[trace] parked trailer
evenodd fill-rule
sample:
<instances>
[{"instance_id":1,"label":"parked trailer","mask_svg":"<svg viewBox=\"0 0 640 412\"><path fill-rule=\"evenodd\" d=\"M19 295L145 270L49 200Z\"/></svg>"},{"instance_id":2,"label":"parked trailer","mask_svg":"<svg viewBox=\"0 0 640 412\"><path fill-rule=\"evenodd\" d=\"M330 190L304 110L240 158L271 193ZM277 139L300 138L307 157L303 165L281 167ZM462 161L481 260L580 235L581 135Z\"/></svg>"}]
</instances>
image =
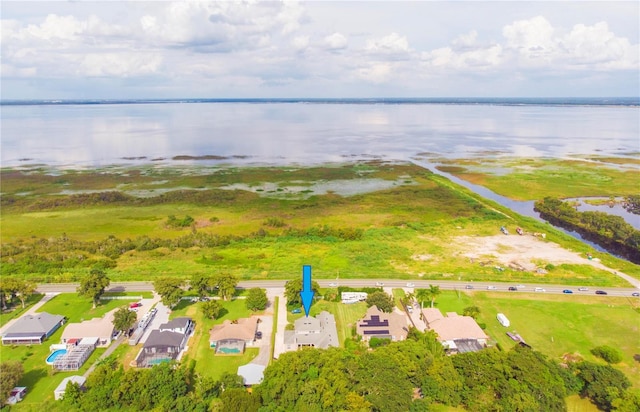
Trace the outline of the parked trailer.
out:
<instances>
[{"instance_id":1,"label":"parked trailer","mask_svg":"<svg viewBox=\"0 0 640 412\"><path fill-rule=\"evenodd\" d=\"M497 315L497 319L501 325L505 327L509 327L510 326L510 322L507 317L503 314L502 313L498 313Z\"/></svg>"}]
</instances>

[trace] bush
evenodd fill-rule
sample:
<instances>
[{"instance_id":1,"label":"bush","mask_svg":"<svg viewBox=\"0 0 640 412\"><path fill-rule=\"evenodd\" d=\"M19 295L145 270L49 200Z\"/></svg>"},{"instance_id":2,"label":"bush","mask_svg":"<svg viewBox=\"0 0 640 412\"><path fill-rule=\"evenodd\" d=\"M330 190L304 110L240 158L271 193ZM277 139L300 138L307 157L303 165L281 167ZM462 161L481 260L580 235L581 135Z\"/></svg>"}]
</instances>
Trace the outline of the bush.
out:
<instances>
[{"instance_id":1,"label":"bush","mask_svg":"<svg viewBox=\"0 0 640 412\"><path fill-rule=\"evenodd\" d=\"M614 364L618 363L622 361L622 355L620 351L610 346L602 345L591 349L591 353L595 356L604 360L610 364Z\"/></svg>"},{"instance_id":2,"label":"bush","mask_svg":"<svg viewBox=\"0 0 640 412\"><path fill-rule=\"evenodd\" d=\"M388 346L391 341L390 339L382 338L372 337L369 342L369 346L372 348L375 348L383 346Z\"/></svg>"}]
</instances>

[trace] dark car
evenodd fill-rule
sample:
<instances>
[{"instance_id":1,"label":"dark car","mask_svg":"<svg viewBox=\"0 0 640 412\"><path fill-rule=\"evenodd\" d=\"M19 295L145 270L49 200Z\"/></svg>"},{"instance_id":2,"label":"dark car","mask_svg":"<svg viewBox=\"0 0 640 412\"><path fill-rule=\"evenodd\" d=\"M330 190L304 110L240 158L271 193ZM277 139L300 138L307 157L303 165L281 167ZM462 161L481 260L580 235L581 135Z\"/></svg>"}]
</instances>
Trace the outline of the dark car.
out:
<instances>
[{"instance_id":1,"label":"dark car","mask_svg":"<svg viewBox=\"0 0 640 412\"><path fill-rule=\"evenodd\" d=\"M255 335L256 340L257 339L261 339L262 337L262 333L261 331L257 331Z\"/></svg>"},{"instance_id":2,"label":"dark car","mask_svg":"<svg viewBox=\"0 0 640 412\"><path fill-rule=\"evenodd\" d=\"M564 294L572 294L573 292L572 290L566 289L562 291Z\"/></svg>"},{"instance_id":3,"label":"dark car","mask_svg":"<svg viewBox=\"0 0 640 412\"><path fill-rule=\"evenodd\" d=\"M640 292L634 292L633 291L632 296L636 297L640 297Z\"/></svg>"},{"instance_id":4,"label":"dark car","mask_svg":"<svg viewBox=\"0 0 640 412\"><path fill-rule=\"evenodd\" d=\"M467 285L466 284L465 289L472 289L475 288L471 285Z\"/></svg>"},{"instance_id":5,"label":"dark car","mask_svg":"<svg viewBox=\"0 0 640 412\"><path fill-rule=\"evenodd\" d=\"M517 291L517 288L513 286L512 286L507 289L510 291Z\"/></svg>"},{"instance_id":6,"label":"dark car","mask_svg":"<svg viewBox=\"0 0 640 412\"><path fill-rule=\"evenodd\" d=\"M607 292L602 290L597 290L596 289L595 294L600 295L607 295Z\"/></svg>"}]
</instances>

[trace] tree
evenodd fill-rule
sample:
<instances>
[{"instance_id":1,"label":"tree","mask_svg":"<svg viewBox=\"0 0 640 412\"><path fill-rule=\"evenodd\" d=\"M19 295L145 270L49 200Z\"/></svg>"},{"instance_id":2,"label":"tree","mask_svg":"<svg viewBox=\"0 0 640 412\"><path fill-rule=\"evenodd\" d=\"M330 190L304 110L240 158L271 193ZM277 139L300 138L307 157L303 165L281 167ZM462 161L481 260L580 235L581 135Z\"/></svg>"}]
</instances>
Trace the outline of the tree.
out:
<instances>
[{"instance_id":1,"label":"tree","mask_svg":"<svg viewBox=\"0 0 640 412\"><path fill-rule=\"evenodd\" d=\"M235 412L239 411L248 412L257 412L260 407L260 397L253 395L243 388L233 388L224 391L221 396L222 404L223 402L222 412Z\"/></svg>"},{"instance_id":2,"label":"tree","mask_svg":"<svg viewBox=\"0 0 640 412\"><path fill-rule=\"evenodd\" d=\"M16 385L22 377L24 372L22 363L18 361L7 361L0 364L0 404L4 405L4 404L9 397L11 391Z\"/></svg>"},{"instance_id":3,"label":"tree","mask_svg":"<svg viewBox=\"0 0 640 412\"><path fill-rule=\"evenodd\" d=\"M113 324L115 329L124 333L126 333L133 326L137 319L137 316L136 312L130 310L126 307L122 307L114 313Z\"/></svg>"},{"instance_id":4,"label":"tree","mask_svg":"<svg viewBox=\"0 0 640 412\"><path fill-rule=\"evenodd\" d=\"M95 309L101 297L110 283L110 280L103 271L96 269L92 269L90 274L81 280L78 290L79 295L91 298L93 303L93 308Z\"/></svg>"},{"instance_id":5,"label":"tree","mask_svg":"<svg viewBox=\"0 0 640 412\"><path fill-rule=\"evenodd\" d=\"M465 316L469 316L475 319L479 316L480 312L480 308L477 306L470 306L463 309L463 315Z\"/></svg>"},{"instance_id":6,"label":"tree","mask_svg":"<svg viewBox=\"0 0 640 412\"><path fill-rule=\"evenodd\" d=\"M202 303L202 310L205 317L211 319L217 319L222 311L222 305L218 301L214 300L210 300Z\"/></svg>"},{"instance_id":7,"label":"tree","mask_svg":"<svg viewBox=\"0 0 640 412\"><path fill-rule=\"evenodd\" d=\"M392 312L394 307L394 302L392 297L386 293L381 291L377 291L368 295L366 302L369 307L373 306L377 306L380 311L388 313Z\"/></svg>"},{"instance_id":8,"label":"tree","mask_svg":"<svg viewBox=\"0 0 640 412\"><path fill-rule=\"evenodd\" d=\"M606 345L602 345L591 349L591 353L595 356L600 358L606 361L607 363L612 364L620 363L622 360L622 355L620 351L612 347Z\"/></svg>"},{"instance_id":9,"label":"tree","mask_svg":"<svg viewBox=\"0 0 640 412\"><path fill-rule=\"evenodd\" d=\"M609 365L601 365L589 362L581 362L578 366L578 377L585 383L581 395L588 397L600 408L604 410L611 410L614 402L619 402L620 399L624 398L625 392L631 385L630 381L623 373Z\"/></svg>"},{"instance_id":10,"label":"tree","mask_svg":"<svg viewBox=\"0 0 640 412\"><path fill-rule=\"evenodd\" d=\"M259 288L253 288L248 291L245 302L247 308L252 311L264 310L268 304L268 300L265 289Z\"/></svg>"},{"instance_id":11,"label":"tree","mask_svg":"<svg viewBox=\"0 0 640 412\"><path fill-rule=\"evenodd\" d=\"M31 295L36 292L36 285L33 283L28 281L17 279L15 283L15 292L19 298L21 302L23 310L25 307L25 302L27 298Z\"/></svg>"},{"instance_id":12,"label":"tree","mask_svg":"<svg viewBox=\"0 0 640 412\"><path fill-rule=\"evenodd\" d=\"M160 295L164 304L170 308L176 305L181 299L185 291L182 289L183 281L179 279L175 278L166 277L162 277L154 281L154 288L156 292Z\"/></svg>"},{"instance_id":13,"label":"tree","mask_svg":"<svg viewBox=\"0 0 640 412\"><path fill-rule=\"evenodd\" d=\"M236 277L230 274L220 274L215 277L214 283L218 290L219 296L224 300L226 300L234 295L238 280Z\"/></svg>"},{"instance_id":14,"label":"tree","mask_svg":"<svg viewBox=\"0 0 640 412\"><path fill-rule=\"evenodd\" d=\"M285 282L285 296L287 300L287 305L301 305L301 298L300 293L302 290L302 278L296 278L296 279ZM312 281L312 289L315 293L316 297L319 293L320 286L316 281Z\"/></svg>"},{"instance_id":15,"label":"tree","mask_svg":"<svg viewBox=\"0 0 640 412\"><path fill-rule=\"evenodd\" d=\"M211 276L203 274L194 274L190 281L190 289L195 290L199 297L205 297L208 295L209 291L212 286L213 280Z\"/></svg>"},{"instance_id":16,"label":"tree","mask_svg":"<svg viewBox=\"0 0 640 412\"><path fill-rule=\"evenodd\" d=\"M431 300L431 307L433 308L436 297L441 293L440 286L429 285L429 289L416 289L416 296L421 303L424 307L424 300Z\"/></svg>"}]
</instances>

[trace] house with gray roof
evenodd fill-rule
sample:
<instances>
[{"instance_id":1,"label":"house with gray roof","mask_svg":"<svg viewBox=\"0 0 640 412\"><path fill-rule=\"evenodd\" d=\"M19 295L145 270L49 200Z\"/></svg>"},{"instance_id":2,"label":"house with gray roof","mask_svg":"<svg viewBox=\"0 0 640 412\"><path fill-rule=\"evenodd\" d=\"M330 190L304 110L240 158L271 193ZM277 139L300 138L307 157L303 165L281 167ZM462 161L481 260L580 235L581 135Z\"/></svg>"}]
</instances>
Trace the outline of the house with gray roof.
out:
<instances>
[{"instance_id":1,"label":"house with gray roof","mask_svg":"<svg viewBox=\"0 0 640 412\"><path fill-rule=\"evenodd\" d=\"M177 318L160 326L161 329L156 329L152 330L133 363L138 367L150 367L157 364L174 360L178 360L182 351L187 347L187 343L193 329L194 325L190 318Z\"/></svg>"},{"instance_id":2,"label":"house with gray roof","mask_svg":"<svg viewBox=\"0 0 640 412\"><path fill-rule=\"evenodd\" d=\"M339 343L336 325L335 318L330 312L323 311L315 317L301 317L294 322L294 331L285 331L284 340L286 350L296 350L301 347L313 347L323 349L330 347L338 347Z\"/></svg>"},{"instance_id":3,"label":"house with gray roof","mask_svg":"<svg viewBox=\"0 0 640 412\"><path fill-rule=\"evenodd\" d=\"M6 331L2 336L2 345L19 345L42 344L44 340L52 335L60 326L64 324L65 318L60 315L54 315L44 312L31 315L25 315L20 318L10 327Z\"/></svg>"}]
</instances>

